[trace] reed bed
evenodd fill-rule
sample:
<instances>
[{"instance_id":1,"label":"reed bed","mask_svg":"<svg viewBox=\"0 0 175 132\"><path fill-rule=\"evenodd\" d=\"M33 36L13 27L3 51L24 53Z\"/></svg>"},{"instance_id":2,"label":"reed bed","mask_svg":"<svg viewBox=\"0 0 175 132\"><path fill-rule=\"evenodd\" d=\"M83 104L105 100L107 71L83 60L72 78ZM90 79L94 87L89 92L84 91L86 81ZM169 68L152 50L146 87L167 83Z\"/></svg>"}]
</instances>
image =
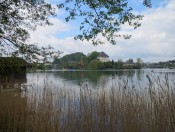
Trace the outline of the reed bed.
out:
<instances>
[{"instance_id":1,"label":"reed bed","mask_svg":"<svg viewBox=\"0 0 175 132\"><path fill-rule=\"evenodd\" d=\"M86 87L87 88L80 87L79 91L75 90L72 88L57 87L51 88L46 85L40 95L34 90L29 93L20 93L0 92L0 132L60 132L100 132L175 132L175 88L172 84L171 86L167 76L162 80L158 77L154 79L147 75L148 81L148 87L141 89L136 89L126 84L128 83L108 88L110 90L96 90Z\"/></svg>"}]
</instances>

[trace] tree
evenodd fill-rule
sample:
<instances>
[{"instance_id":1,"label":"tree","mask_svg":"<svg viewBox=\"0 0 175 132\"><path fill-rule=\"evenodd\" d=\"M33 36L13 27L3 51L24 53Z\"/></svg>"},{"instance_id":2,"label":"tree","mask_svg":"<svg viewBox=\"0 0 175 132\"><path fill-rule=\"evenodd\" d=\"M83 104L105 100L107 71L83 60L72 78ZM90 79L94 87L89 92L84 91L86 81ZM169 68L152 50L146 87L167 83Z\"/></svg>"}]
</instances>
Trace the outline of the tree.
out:
<instances>
[{"instance_id":1,"label":"tree","mask_svg":"<svg viewBox=\"0 0 175 132\"><path fill-rule=\"evenodd\" d=\"M52 25L49 21L49 17L55 15L55 11L51 4L46 3L42 0L1 0L0 3L0 51L0 56L20 56L30 61L34 60L40 56L43 56L44 51L40 48L35 44L30 44L28 41L29 37L30 39L30 35L29 31L33 30L33 31L40 25ZM50 48L49 46L48 49Z\"/></svg>"},{"instance_id":2,"label":"tree","mask_svg":"<svg viewBox=\"0 0 175 132\"><path fill-rule=\"evenodd\" d=\"M124 64L124 63L122 59L119 59L117 64L117 68L120 69L122 69Z\"/></svg>"},{"instance_id":3,"label":"tree","mask_svg":"<svg viewBox=\"0 0 175 132\"><path fill-rule=\"evenodd\" d=\"M28 41L30 35L29 31L36 30L37 26L42 25L51 25L48 19L52 16L55 16L55 10L52 5L48 3L43 0L1 0L0 3L0 56L20 56L30 61L36 60L40 56L45 56L41 53L46 53L42 49L37 46L37 44L30 44ZM85 39L89 41L92 40L92 44L96 45L103 43L98 37L100 35L107 38L107 40L113 44L116 44L116 37L122 37L126 39L130 38L130 35L121 35L116 33L121 29L121 25L128 23L132 27L136 28L140 26L140 21L143 16L141 15L136 15L132 12L132 8L128 6L127 0L66 0L66 1L58 5L59 8L63 8L67 10L70 14L66 17L66 21L72 20L77 18L78 16L84 18L80 26L80 30L82 31L82 34L76 36L75 39L85 40ZM145 5L149 7L151 6L150 0L143 0ZM52 51L49 55L54 52Z\"/></svg>"},{"instance_id":4,"label":"tree","mask_svg":"<svg viewBox=\"0 0 175 132\"><path fill-rule=\"evenodd\" d=\"M73 20L79 18L77 17L81 17L82 21L80 26L81 34L77 35L75 39L85 40L89 41L92 40L92 44L96 45L99 44L103 44L104 42L99 39L100 35L106 38L110 43L115 44L116 44L116 39L117 37L121 37L125 39L128 39L132 36L127 34L120 35L122 34L117 34L118 30L119 32L123 24L127 24L135 29L141 25L140 20L142 20L143 16L142 15L138 15L133 13L133 9L132 7L128 7L128 0L67 0L57 6L60 8L64 8L69 14L65 19L67 21ZM151 7L151 1L149 0L143 0L143 4L148 7Z\"/></svg>"},{"instance_id":5,"label":"tree","mask_svg":"<svg viewBox=\"0 0 175 132\"><path fill-rule=\"evenodd\" d=\"M85 55L84 54L80 52L76 52L76 53L69 54L64 56L61 58L60 59L61 62L67 62L71 63L76 62L81 62L83 57L85 57Z\"/></svg>"},{"instance_id":6,"label":"tree","mask_svg":"<svg viewBox=\"0 0 175 132\"><path fill-rule=\"evenodd\" d=\"M96 60L99 54L98 52L94 51L88 56L87 57L88 63L92 61Z\"/></svg>"},{"instance_id":7,"label":"tree","mask_svg":"<svg viewBox=\"0 0 175 132\"><path fill-rule=\"evenodd\" d=\"M142 62L141 58L137 58L137 64L136 62L137 66L138 70L139 69L143 67L143 60Z\"/></svg>"}]
</instances>

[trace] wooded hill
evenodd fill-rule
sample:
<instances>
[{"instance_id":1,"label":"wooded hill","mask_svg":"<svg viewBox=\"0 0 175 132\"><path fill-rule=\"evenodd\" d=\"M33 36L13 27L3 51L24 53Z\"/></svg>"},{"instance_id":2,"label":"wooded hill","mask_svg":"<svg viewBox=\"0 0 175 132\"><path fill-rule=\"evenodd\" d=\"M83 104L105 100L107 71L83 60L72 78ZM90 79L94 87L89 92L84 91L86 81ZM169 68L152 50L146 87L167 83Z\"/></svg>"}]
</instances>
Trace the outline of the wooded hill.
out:
<instances>
[{"instance_id":1,"label":"wooded hill","mask_svg":"<svg viewBox=\"0 0 175 132\"><path fill-rule=\"evenodd\" d=\"M125 66L123 61L121 60L116 61L118 62L111 61L105 62L101 62L101 61L97 59L99 55L99 52L93 51L92 53L87 55L87 56L80 52L75 53L63 56L62 58L57 58L53 61L53 65L55 69L81 69L96 70L113 69L125 69L123 68L130 69L134 69L141 68L142 66L140 67L136 62L134 65L130 66Z\"/></svg>"},{"instance_id":2,"label":"wooded hill","mask_svg":"<svg viewBox=\"0 0 175 132\"><path fill-rule=\"evenodd\" d=\"M53 61L53 65L55 65L54 69L55 68L60 69L64 68L67 69L101 69L114 68L114 64L115 65L113 61L111 62L100 62L97 58L99 54L98 52L94 51L92 53L87 55L87 56L80 52L75 53L63 56L62 58L57 58Z\"/></svg>"},{"instance_id":3,"label":"wooded hill","mask_svg":"<svg viewBox=\"0 0 175 132\"><path fill-rule=\"evenodd\" d=\"M84 55L84 54L80 52L76 52L76 53L66 55L61 58L58 58L54 59L53 64L58 64L67 62L70 63L77 62L81 62L84 57L86 57L86 55Z\"/></svg>"}]
</instances>

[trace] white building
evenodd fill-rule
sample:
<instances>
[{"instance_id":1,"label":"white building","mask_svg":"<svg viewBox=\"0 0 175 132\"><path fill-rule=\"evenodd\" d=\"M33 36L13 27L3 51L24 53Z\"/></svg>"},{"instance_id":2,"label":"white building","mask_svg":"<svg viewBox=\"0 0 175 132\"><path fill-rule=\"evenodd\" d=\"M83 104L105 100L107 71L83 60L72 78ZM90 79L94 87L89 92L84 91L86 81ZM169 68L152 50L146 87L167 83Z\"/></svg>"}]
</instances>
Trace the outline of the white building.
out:
<instances>
[{"instance_id":1,"label":"white building","mask_svg":"<svg viewBox=\"0 0 175 132\"><path fill-rule=\"evenodd\" d=\"M102 62L109 62L109 57L106 53L102 52L100 52L97 58L97 60L101 61Z\"/></svg>"}]
</instances>

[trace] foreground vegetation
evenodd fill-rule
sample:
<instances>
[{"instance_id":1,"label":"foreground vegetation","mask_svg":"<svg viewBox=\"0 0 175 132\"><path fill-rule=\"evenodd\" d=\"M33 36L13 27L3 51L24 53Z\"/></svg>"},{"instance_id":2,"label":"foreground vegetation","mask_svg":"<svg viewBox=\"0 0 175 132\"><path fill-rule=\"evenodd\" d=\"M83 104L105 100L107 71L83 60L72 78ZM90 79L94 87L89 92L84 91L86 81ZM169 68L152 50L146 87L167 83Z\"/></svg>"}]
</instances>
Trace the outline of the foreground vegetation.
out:
<instances>
[{"instance_id":1,"label":"foreground vegetation","mask_svg":"<svg viewBox=\"0 0 175 132\"><path fill-rule=\"evenodd\" d=\"M41 132L46 131L50 132L65 131L88 131L105 131L134 132L171 132L175 131L175 93L174 88L168 80L168 76L167 75L163 81L159 77L154 79L149 76L147 76L149 84L147 88L137 89L132 86L130 86L126 83L119 84L110 88L102 90L94 90L88 87L80 87L80 89L68 88L65 87L61 88L54 86L50 87L46 82L42 91L35 89L31 90L26 93L18 93L0 92L0 131L17 132L24 131Z\"/></svg>"}]
</instances>

